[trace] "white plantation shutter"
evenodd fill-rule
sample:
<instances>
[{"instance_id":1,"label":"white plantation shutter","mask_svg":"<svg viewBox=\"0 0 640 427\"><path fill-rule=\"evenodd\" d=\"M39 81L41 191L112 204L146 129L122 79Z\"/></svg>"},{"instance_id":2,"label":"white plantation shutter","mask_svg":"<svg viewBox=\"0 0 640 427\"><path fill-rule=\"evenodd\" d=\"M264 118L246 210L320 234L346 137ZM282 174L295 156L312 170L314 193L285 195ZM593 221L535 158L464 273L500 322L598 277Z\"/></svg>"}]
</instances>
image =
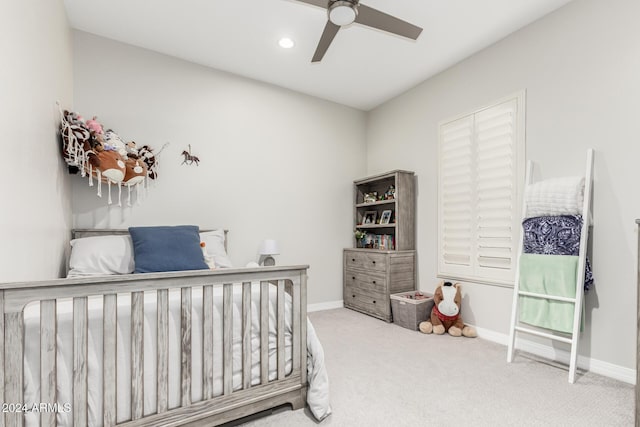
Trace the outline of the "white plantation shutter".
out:
<instances>
[{"instance_id":1,"label":"white plantation shutter","mask_svg":"<svg viewBox=\"0 0 640 427\"><path fill-rule=\"evenodd\" d=\"M473 153L472 149L473 137L473 117L466 117L442 126L440 136L441 140L440 151L440 176L441 238L442 260L444 264L458 266L458 269L470 268L472 260L472 202L473 198L472 175L472 167Z\"/></svg>"},{"instance_id":2,"label":"white plantation shutter","mask_svg":"<svg viewBox=\"0 0 640 427\"><path fill-rule=\"evenodd\" d=\"M520 223L519 219L518 184L523 182L521 177L524 150L523 127L522 122L524 101L523 94L455 120L443 123L440 127L439 156L439 276L483 281L512 282L514 274Z\"/></svg>"},{"instance_id":3,"label":"white plantation shutter","mask_svg":"<svg viewBox=\"0 0 640 427\"><path fill-rule=\"evenodd\" d=\"M514 266L515 250L514 243L518 230L513 230L514 220L517 216L516 208L517 202L515 159L515 115L517 111L517 102L513 100L479 112L475 116L476 154L476 179L477 261L480 268L509 270Z\"/></svg>"}]
</instances>

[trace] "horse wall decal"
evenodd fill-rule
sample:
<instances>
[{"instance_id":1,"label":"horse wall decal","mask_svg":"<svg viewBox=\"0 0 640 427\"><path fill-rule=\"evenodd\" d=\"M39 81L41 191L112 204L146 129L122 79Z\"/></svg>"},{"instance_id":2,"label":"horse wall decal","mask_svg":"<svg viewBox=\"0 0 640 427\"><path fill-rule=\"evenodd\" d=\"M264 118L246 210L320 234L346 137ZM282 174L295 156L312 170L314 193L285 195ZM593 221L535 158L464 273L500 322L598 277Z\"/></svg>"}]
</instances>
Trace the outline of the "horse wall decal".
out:
<instances>
[{"instance_id":1,"label":"horse wall decal","mask_svg":"<svg viewBox=\"0 0 640 427\"><path fill-rule=\"evenodd\" d=\"M191 146L189 143L188 147L188 151L186 150L181 153L184 157L184 161L180 164L185 164L190 165L194 163L199 167L199 163L200 159L196 156L191 154Z\"/></svg>"}]
</instances>

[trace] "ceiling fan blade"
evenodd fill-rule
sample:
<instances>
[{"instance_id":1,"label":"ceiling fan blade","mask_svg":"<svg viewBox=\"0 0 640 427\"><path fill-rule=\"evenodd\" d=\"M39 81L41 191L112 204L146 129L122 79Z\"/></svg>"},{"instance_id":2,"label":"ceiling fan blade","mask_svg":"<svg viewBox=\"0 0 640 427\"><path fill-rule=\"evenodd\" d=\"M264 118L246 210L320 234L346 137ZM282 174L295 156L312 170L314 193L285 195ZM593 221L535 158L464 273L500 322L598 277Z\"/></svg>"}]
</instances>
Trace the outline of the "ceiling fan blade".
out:
<instances>
[{"instance_id":1,"label":"ceiling fan blade","mask_svg":"<svg viewBox=\"0 0 640 427\"><path fill-rule=\"evenodd\" d=\"M355 22L364 25L416 40L422 31L422 28L416 26L400 19L377 10L362 4L360 4L358 8L358 13Z\"/></svg>"},{"instance_id":2,"label":"ceiling fan blade","mask_svg":"<svg viewBox=\"0 0 640 427\"><path fill-rule=\"evenodd\" d=\"M297 0L297 1L313 5L319 7L325 8L326 9L328 5L328 0Z\"/></svg>"},{"instance_id":3,"label":"ceiling fan blade","mask_svg":"<svg viewBox=\"0 0 640 427\"><path fill-rule=\"evenodd\" d=\"M326 52L336 35L341 26L334 25L331 21L327 21L327 23L325 27L311 62L317 62L321 61Z\"/></svg>"}]
</instances>

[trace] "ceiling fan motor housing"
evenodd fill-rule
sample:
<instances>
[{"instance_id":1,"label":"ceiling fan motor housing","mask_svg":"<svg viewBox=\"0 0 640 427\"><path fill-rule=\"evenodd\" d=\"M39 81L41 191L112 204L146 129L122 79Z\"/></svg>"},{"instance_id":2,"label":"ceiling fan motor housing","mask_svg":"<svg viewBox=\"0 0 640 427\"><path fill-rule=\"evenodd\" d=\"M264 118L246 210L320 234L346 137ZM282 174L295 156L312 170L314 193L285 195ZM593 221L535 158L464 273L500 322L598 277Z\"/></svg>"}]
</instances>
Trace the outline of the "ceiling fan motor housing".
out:
<instances>
[{"instance_id":1,"label":"ceiling fan motor housing","mask_svg":"<svg viewBox=\"0 0 640 427\"><path fill-rule=\"evenodd\" d=\"M354 22L357 17L358 11L358 0L337 0L330 3L328 7L328 16L330 21L336 25L341 26L345 26Z\"/></svg>"},{"instance_id":2,"label":"ceiling fan motor housing","mask_svg":"<svg viewBox=\"0 0 640 427\"><path fill-rule=\"evenodd\" d=\"M360 4L360 0L298 0L299 2L310 4L317 7L326 8L328 16L328 20L325 26L322 34L311 62L320 62L324 56L339 30L344 27L356 22L360 25L376 29L414 40L416 40L422 31L422 28L391 15L385 13L364 4Z\"/></svg>"}]
</instances>

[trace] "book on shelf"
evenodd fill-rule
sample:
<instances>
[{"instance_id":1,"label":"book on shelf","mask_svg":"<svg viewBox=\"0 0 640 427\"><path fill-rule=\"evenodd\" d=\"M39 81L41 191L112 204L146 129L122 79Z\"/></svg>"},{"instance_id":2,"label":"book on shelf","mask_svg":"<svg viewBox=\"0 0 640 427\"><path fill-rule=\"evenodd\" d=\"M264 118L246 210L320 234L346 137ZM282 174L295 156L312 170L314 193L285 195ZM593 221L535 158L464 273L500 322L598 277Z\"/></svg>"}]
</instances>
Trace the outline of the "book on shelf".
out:
<instances>
[{"instance_id":1,"label":"book on shelf","mask_svg":"<svg viewBox=\"0 0 640 427\"><path fill-rule=\"evenodd\" d=\"M365 247L373 249L386 250L395 250L395 235L385 234L384 235L378 234L368 233L365 238Z\"/></svg>"}]
</instances>

